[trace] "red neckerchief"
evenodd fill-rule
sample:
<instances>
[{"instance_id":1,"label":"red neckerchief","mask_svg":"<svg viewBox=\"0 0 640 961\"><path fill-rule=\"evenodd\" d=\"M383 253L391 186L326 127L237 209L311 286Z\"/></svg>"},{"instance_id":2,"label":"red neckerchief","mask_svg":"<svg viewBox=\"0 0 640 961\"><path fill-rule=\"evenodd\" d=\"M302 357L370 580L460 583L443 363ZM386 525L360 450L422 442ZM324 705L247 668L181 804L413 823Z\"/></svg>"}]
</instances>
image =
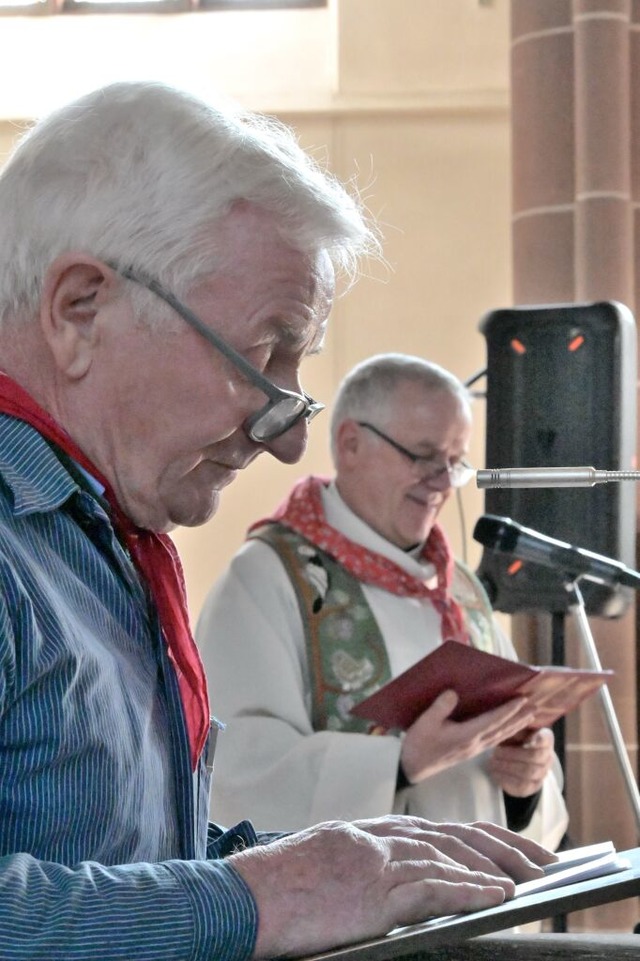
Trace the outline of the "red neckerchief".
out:
<instances>
[{"instance_id":1,"label":"red neckerchief","mask_svg":"<svg viewBox=\"0 0 640 961\"><path fill-rule=\"evenodd\" d=\"M322 487L329 483L326 479L310 476L298 481L288 496L271 517L252 525L250 530L270 521L276 521L298 532L316 546L327 552L359 580L365 583L378 586L396 595L429 599L442 618L442 639L450 639L469 644L469 638L460 606L450 594L454 563L448 541L439 525L433 526L420 554L420 559L430 562L435 568L437 581L435 587L429 588L423 580L409 573L387 557L353 542L326 521L321 493Z\"/></svg>"},{"instance_id":2,"label":"red neckerchief","mask_svg":"<svg viewBox=\"0 0 640 961\"><path fill-rule=\"evenodd\" d=\"M160 622L166 641L169 655L177 674L179 689L189 737L192 764L194 771L207 737L210 722L206 678L198 650L190 630L183 572L175 546L169 536L136 527L122 511L109 484L88 458L64 430L29 394L7 375L0 371L0 411L22 420L33 426L42 436L51 441L98 481L104 488L104 496L110 507L113 522L144 582L148 587L157 607Z\"/></svg>"}]
</instances>

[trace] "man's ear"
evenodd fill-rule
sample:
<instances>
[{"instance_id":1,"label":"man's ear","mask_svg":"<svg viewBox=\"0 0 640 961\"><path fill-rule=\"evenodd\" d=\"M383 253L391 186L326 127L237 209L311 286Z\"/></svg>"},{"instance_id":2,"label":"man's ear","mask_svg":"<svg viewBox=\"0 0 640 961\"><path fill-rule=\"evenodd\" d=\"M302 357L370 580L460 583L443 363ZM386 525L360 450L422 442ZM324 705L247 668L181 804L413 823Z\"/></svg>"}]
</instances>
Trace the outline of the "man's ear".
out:
<instances>
[{"instance_id":1,"label":"man's ear","mask_svg":"<svg viewBox=\"0 0 640 961\"><path fill-rule=\"evenodd\" d=\"M114 292L116 285L115 275L109 267L98 260L80 253L67 253L55 259L49 267L44 278L40 310L40 321L42 332L52 354L57 369L69 379L81 379L90 368L95 348L99 340L100 328L97 318L100 309Z\"/></svg>"},{"instance_id":2,"label":"man's ear","mask_svg":"<svg viewBox=\"0 0 640 961\"><path fill-rule=\"evenodd\" d=\"M346 419L338 425L335 437L335 444L336 458L345 464L351 461L358 452L361 441L360 433L361 429L355 420L351 419Z\"/></svg>"}]
</instances>

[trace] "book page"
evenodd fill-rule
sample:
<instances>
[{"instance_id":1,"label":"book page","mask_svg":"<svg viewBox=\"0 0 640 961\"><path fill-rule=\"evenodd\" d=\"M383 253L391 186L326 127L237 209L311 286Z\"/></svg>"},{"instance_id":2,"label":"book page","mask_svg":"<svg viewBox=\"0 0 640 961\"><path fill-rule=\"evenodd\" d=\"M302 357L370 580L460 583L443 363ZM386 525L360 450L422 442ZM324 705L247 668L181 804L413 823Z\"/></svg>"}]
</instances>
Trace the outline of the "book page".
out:
<instances>
[{"instance_id":1,"label":"book page","mask_svg":"<svg viewBox=\"0 0 640 961\"><path fill-rule=\"evenodd\" d=\"M619 856L611 842L600 843L559 853L559 860L546 867L544 877L517 884L515 897L536 893L574 883L600 877L628 869L631 865L629 861Z\"/></svg>"},{"instance_id":2,"label":"book page","mask_svg":"<svg viewBox=\"0 0 640 961\"><path fill-rule=\"evenodd\" d=\"M557 852L557 861L544 867L546 876L561 870L609 855L613 857L616 853L615 847L612 841L606 841L573 848Z\"/></svg>"}]
</instances>

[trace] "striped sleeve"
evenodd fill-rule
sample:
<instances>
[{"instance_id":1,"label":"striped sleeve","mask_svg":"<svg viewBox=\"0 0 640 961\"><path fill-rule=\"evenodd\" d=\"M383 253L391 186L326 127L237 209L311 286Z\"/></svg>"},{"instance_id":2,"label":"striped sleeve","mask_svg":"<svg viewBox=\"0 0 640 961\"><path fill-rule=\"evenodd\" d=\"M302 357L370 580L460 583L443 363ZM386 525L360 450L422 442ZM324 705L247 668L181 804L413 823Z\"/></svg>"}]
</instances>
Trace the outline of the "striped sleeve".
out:
<instances>
[{"instance_id":1,"label":"striped sleeve","mask_svg":"<svg viewBox=\"0 0 640 961\"><path fill-rule=\"evenodd\" d=\"M88 861L73 868L37 860L23 853L0 858L0 957L5 961L124 961L243 961L251 956L254 947L257 927L257 908L249 890L234 868L222 861L170 861L159 864L141 864L107 867Z\"/></svg>"}]
</instances>

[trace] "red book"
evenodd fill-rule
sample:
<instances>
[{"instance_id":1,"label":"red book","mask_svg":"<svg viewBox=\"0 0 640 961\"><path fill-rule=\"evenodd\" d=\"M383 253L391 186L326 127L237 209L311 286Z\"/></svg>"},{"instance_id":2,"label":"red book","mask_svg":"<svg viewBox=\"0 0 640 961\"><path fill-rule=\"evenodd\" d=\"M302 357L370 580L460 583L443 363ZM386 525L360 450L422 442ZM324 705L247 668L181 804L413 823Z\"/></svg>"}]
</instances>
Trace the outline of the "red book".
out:
<instances>
[{"instance_id":1,"label":"red book","mask_svg":"<svg viewBox=\"0 0 640 961\"><path fill-rule=\"evenodd\" d=\"M526 695L531 699L536 711L534 722L529 727L548 727L558 718L572 710L614 675L610 670L597 671L550 666L538 667L512 661L454 641L446 641L406 671L351 709L351 714L370 720L387 728L407 729L439 694L448 689L455 690L460 700L451 718L456 721L462 721L498 706L517 696Z\"/></svg>"}]
</instances>

